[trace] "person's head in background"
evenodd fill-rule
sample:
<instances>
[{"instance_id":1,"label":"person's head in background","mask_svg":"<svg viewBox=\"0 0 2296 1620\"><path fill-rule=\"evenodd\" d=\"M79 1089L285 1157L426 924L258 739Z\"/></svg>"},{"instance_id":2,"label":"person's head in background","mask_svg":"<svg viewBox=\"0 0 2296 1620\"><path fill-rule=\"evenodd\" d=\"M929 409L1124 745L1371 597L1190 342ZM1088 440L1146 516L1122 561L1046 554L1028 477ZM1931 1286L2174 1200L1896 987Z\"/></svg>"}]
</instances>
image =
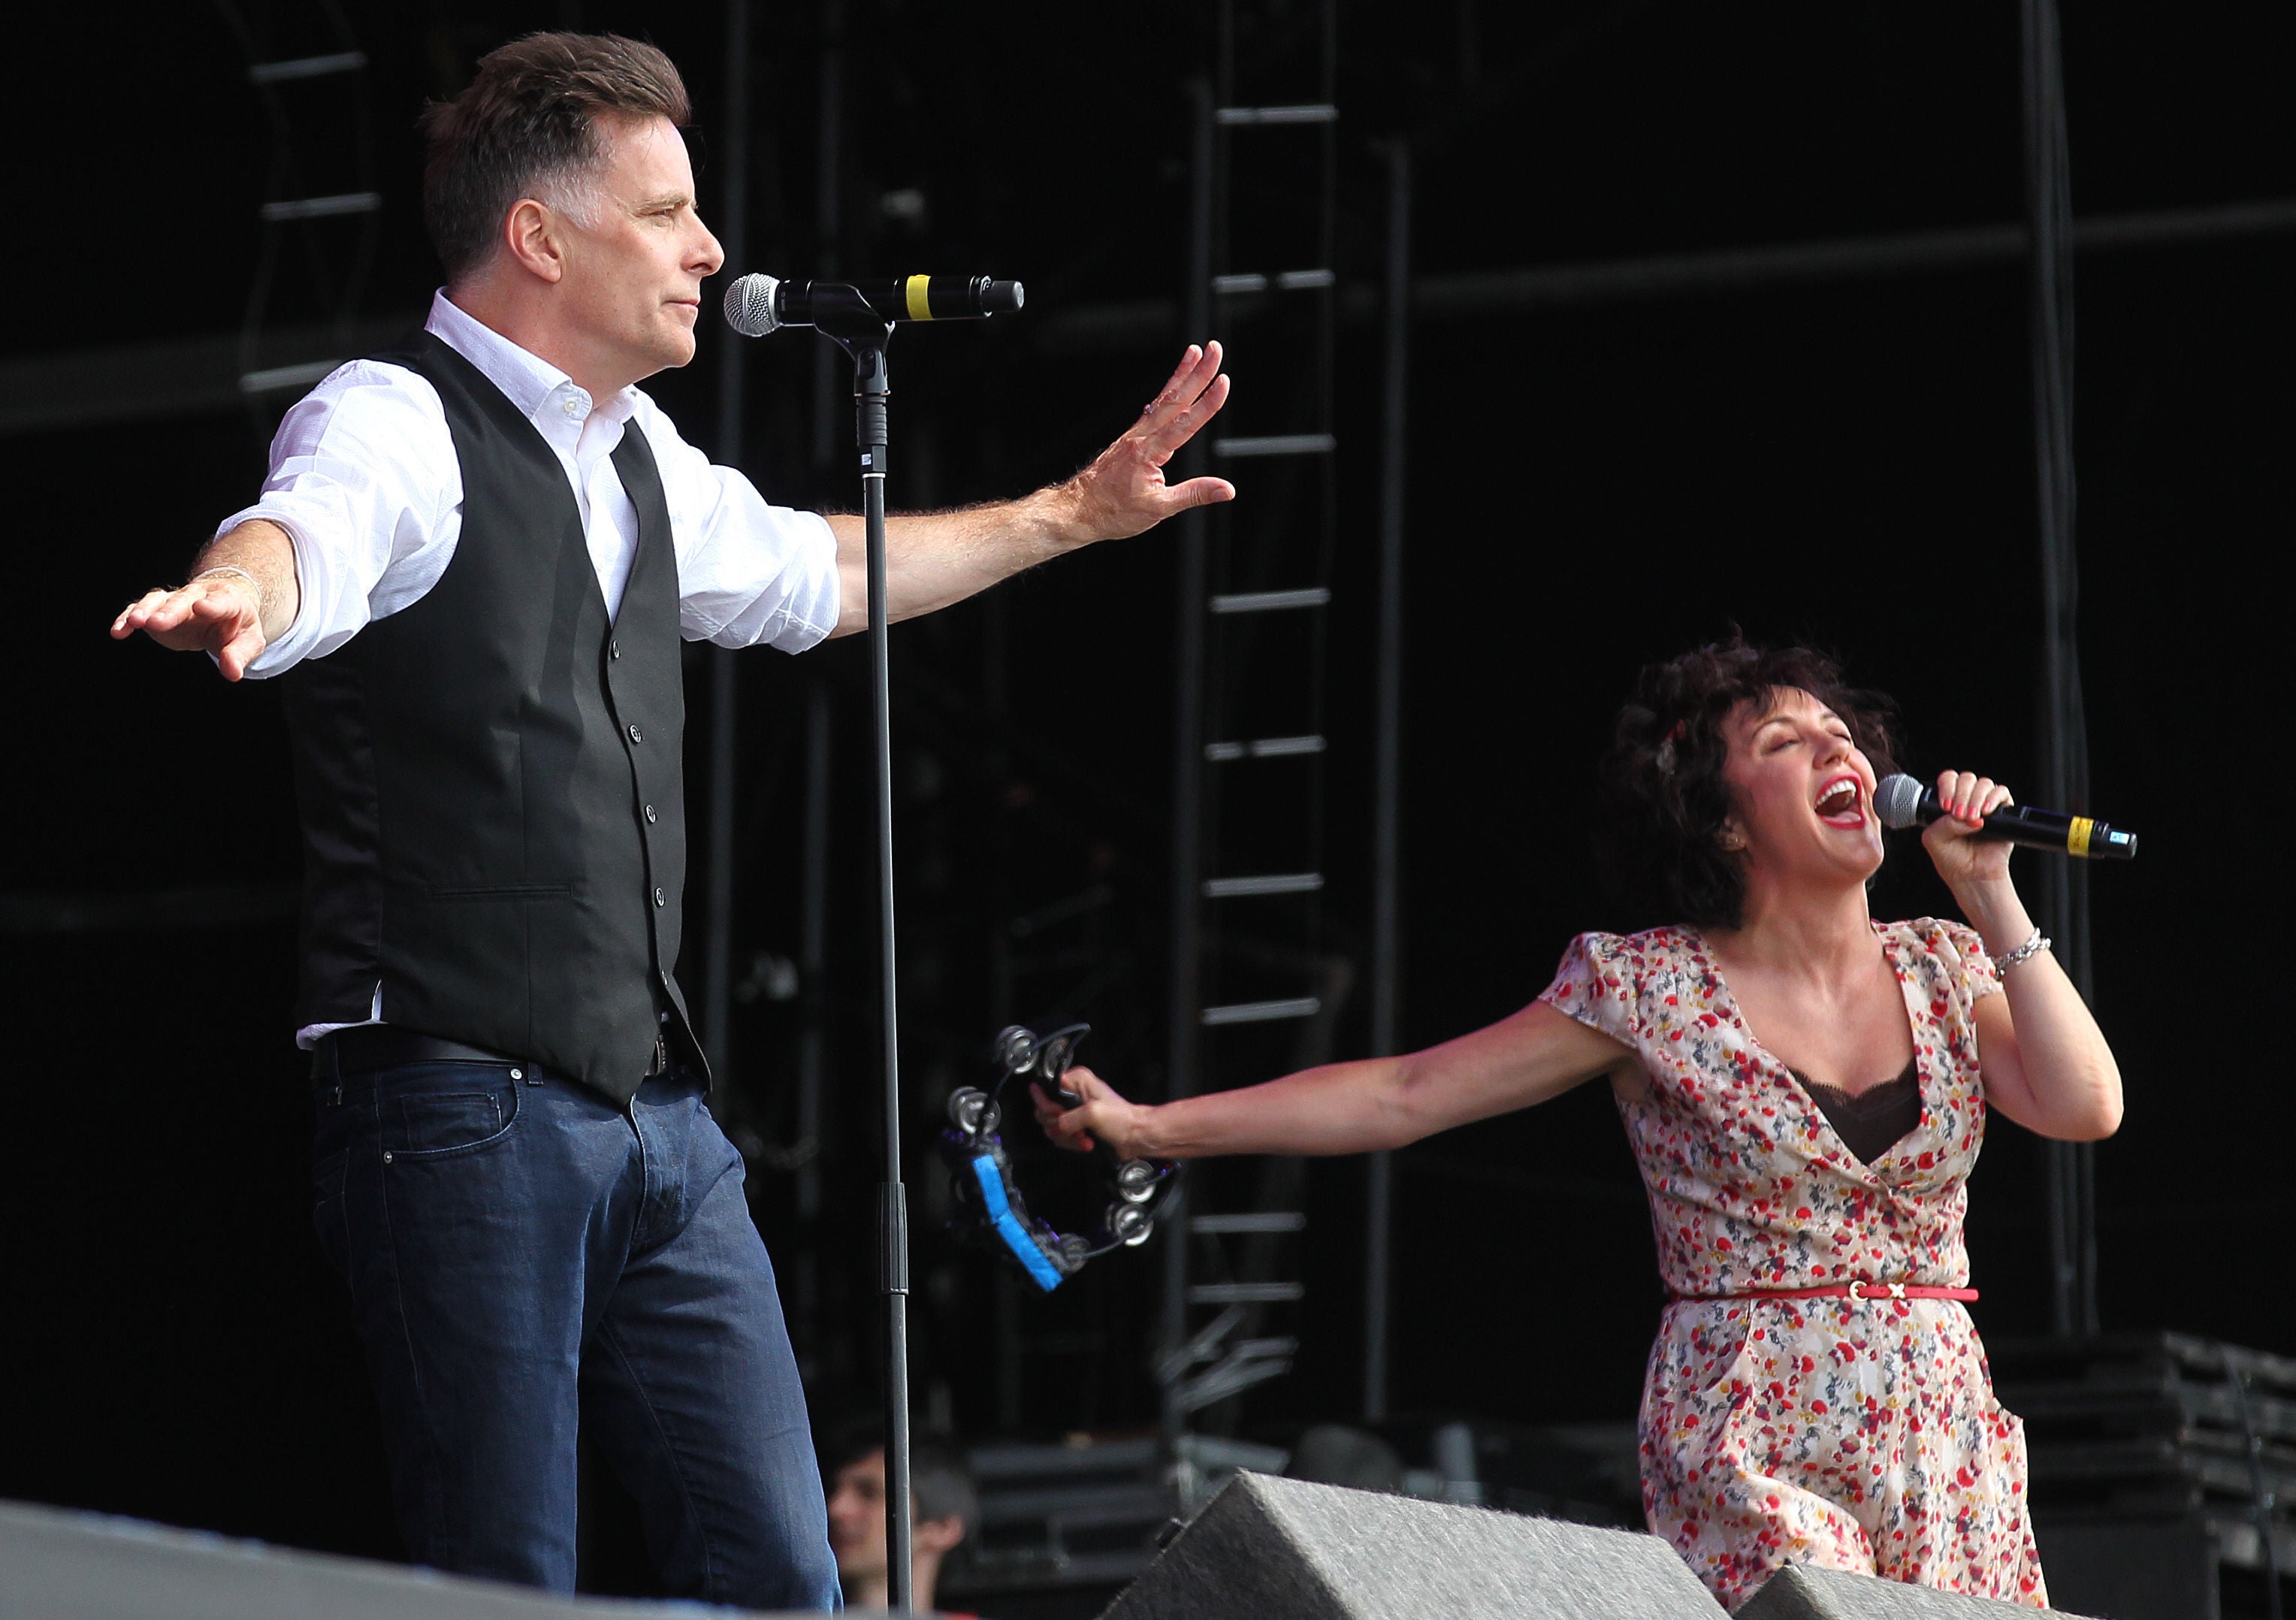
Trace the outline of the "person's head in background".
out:
<instances>
[{"instance_id":1,"label":"person's head in background","mask_svg":"<svg viewBox=\"0 0 2296 1620\"><path fill-rule=\"evenodd\" d=\"M884 1429L881 1421L866 1418L840 1427L823 1451L822 1462L827 1496L829 1538L849 1606L882 1607L888 1603L890 1581L886 1536ZM911 1462L913 1608L932 1609L941 1564L976 1526L979 1516L978 1495L961 1451L947 1441L930 1436L912 1436Z\"/></svg>"}]
</instances>

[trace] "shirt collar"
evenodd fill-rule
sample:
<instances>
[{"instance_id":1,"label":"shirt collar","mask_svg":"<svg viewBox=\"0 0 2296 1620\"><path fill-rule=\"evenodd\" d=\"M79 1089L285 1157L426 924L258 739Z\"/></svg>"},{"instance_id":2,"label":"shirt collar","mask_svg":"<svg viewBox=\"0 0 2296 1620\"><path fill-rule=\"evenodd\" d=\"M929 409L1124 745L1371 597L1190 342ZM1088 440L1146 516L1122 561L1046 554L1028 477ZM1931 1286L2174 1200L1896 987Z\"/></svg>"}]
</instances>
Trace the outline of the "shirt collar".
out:
<instances>
[{"instance_id":1,"label":"shirt collar","mask_svg":"<svg viewBox=\"0 0 2296 1620\"><path fill-rule=\"evenodd\" d=\"M636 412L637 390L628 386L602 402L594 399L562 371L458 308L441 288L435 292L425 328L476 366L523 415L550 433L570 421L578 425L593 414L614 424L625 422ZM578 407L570 413L565 408L570 401Z\"/></svg>"}]
</instances>

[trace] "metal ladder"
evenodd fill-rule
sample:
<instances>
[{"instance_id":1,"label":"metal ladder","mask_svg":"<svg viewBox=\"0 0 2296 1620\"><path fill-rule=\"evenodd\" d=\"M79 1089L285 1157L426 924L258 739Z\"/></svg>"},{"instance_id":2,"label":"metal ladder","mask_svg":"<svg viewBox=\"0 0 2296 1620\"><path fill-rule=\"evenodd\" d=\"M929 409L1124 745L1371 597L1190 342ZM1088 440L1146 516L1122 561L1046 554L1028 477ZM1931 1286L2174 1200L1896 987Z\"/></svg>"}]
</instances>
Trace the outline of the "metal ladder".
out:
<instances>
[{"instance_id":1,"label":"metal ladder","mask_svg":"<svg viewBox=\"0 0 2296 1620\"><path fill-rule=\"evenodd\" d=\"M1329 1057L1331 1029L1352 973L1328 946L1324 916L1326 674L1338 506L1333 397L1337 143L1335 0L1220 0L1214 75L1195 86L1188 337L1217 336L1228 344L1237 391L1209 443L1190 446L1183 473L1218 473L1239 482L1237 502L1190 514L1182 534L1176 695L1169 1094L1177 1097L1250 1083ZM1268 1159L1250 1187L1234 1166L1198 1165L1191 1174L1182 1226L1166 1247L1165 1318L1157 1373L1171 1449L1203 1413L1290 1369L1299 1341L1280 1328L1301 1299L1304 1171L1299 1159Z\"/></svg>"},{"instance_id":2,"label":"metal ladder","mask_svg":"<svg viewBox=\"0 0 2296 1620\"><path fill-rule=\"evenodd\" d=\"M375 334L360 333L354 324L378 245L381 198L374 179L373 142L364 77L369 62L335 0L297 4L248 6L219 0L219 9L246 59L248 78L264 111L271 138L258 266L242 323L238 384L258 432L266 439L282 407L349 358Z\"/></svg>"}]
</instances>

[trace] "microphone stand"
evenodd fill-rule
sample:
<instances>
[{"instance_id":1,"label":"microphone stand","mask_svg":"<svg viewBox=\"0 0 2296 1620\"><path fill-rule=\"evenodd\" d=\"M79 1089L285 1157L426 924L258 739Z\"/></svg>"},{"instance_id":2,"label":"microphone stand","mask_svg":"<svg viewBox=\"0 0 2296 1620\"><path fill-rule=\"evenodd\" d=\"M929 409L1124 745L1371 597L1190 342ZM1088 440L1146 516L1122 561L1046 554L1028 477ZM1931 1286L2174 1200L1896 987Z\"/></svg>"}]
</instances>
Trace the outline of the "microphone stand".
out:
<instances>
[{"instance_id":1,"label":"microphone stand","mask_svg":"<svg viewBox=\"0 0 2296 1620\"><path fill-rule=\"evenodd\" d=\"M880 1188L881 1286L886 1303L885 1468L889 1605L893 1613L911 1611L913 1587L907 1345L908 1247L906 1194L902 1180L897 1004L885 508L888 376L886 352L893 328L851 288L815 285L812 289L816 327L854 361L857 430L866 553L868 632L872 663L879 865L882 1070L883 1179Z\"/></svg>"}]
</instances>

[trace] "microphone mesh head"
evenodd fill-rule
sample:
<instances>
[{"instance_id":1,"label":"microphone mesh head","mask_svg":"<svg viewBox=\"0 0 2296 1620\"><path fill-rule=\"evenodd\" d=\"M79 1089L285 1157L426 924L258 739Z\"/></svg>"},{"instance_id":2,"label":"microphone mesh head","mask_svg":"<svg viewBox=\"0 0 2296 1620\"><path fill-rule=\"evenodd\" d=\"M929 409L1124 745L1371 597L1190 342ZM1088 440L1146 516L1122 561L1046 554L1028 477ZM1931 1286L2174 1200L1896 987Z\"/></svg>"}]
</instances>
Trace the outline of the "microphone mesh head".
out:
<instances>
[{"instance_id":1,"label":"microphone mesh head","mask_svg":"<svg viewBox=\"0 0 2296 1620\"><path fill-rule=\"evenodd\" d=\"M724 314L729 325L739 333L752 337L763 336L776 329L780 324L774 309L774 295L778 284L775 277L761 274L749 274L736 279L727 288L724 301Z\"/></svg>"},{"instance_id":2,"label":"microphone mesh head","mask_svg":"<svg viewBox=\"0 0 2296 1620\"><path fill-rule=\"evenodd\" d=\"M1877 783L1875 797L1876 814L1884 826L1895 830L1909 828L1915 825L1923 789L1918 779L1902 774L1893 774Z\"/></svg>"}]
</instances>

